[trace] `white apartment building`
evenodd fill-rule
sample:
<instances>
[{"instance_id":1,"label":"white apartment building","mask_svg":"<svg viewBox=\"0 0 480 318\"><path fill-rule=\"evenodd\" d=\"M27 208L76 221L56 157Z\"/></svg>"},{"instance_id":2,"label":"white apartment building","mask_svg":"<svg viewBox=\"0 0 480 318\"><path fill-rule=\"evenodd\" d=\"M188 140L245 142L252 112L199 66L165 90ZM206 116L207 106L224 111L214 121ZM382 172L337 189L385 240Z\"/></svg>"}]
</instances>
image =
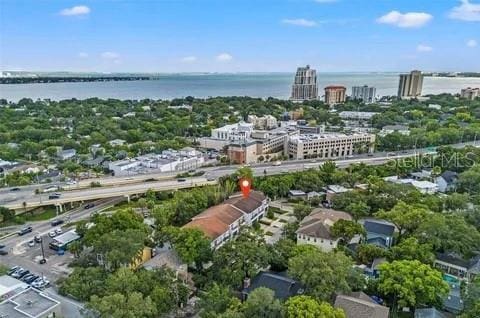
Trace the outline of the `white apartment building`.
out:
<instances>
[{"instance_id":1,"label":"white apartment building","mask_svg":"<svg viewBox=\"0 0 480 318\"><path fill-rule=\"evenodd\" d=\"M376 98L376 88L374 87L370 87L366 85L362 86L353 86L352 89L352 96L351 94L352 99L362 100L365 104L371 103L375 102Z\"/></svg>"},{"instance_id":2,"label":"white apartment building","mask_svg":"<svg viewBox=\"0 0 480 318\"><path fill-rule=\"evenodd\" d=\"M334 158L350 156L355 153L364 152L374 152L375 135L366 133L355 133L351 134L333 133L325 133L323 134L308 134L289 136L288 145L286 149L286 154L291 158L297 159L316 158Z\"/></svg>"},{"instance_id":3,"label":"white apartment building","mask_svg":"<svg viewBox=\"0 0 480 318\"><path fill-rule=\"evenodd\" d=\"M211 134L211 138L213 139L229 141L242 141L246 140L250 137L253 130L253 124L251 123L240 122L240 123L233 124L214 129L212 129Z\"/></svg>"}]
</instances>

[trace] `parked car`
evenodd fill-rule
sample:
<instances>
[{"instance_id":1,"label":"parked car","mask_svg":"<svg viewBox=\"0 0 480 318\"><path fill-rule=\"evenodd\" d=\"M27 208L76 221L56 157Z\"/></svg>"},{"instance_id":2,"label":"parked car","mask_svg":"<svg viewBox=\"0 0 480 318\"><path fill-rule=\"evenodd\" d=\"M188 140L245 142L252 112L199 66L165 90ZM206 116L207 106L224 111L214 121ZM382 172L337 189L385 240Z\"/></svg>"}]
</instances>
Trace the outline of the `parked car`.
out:
<instances>
[{"instance_id":1,"label":"parked car","mask_svg":"<svg viewBox=\"0 0 480 318\"><path fill-rule=\"evenodd\" d=\"M51 231L47 234L52 238L56 236L56 232L55 231Z\"/></svg>"},{"instance_id":2,"label":"parked car","mask_svg":"<svg viewBox=\"0 0 480 318\"><path fill-rule=\"evenodd\" d=\"M4 248L5 246L6 245L0 244L0 249Z\"/></svg>"},{"instance_id":3,"label":"parked car","mask_svg":"<svg viewBox=\"0 0 480 318\"><path fill-rule=\"evenodd\" d=\"M8 252L2 249L0 251L0 255L8 255Z\"/></svg>"},{"instance_id":4,"label":"parked car","mask_svg":"<svg viewBox=\"0 0 480 318\"><path fill-rule=\"evenodd\" d=\"M35 281L41 276L37 275L35 275L35 274L31 276L27 279L23 281L28 284L32 284Z\"/></svg>"},{"instance_id":5,"label":"parked car","mask_svg":"<svg viewBox=\"0 0 480 318\"><path fill-rule=\"evenodd\" d=\"M49 284L50 284L48 280L42 278L42 279L36 281L32 283L32 287L39 289L43 289L49 286Z\"/></svg>"},{"instance_id":6,"label":"parked car","mask_svg":"<svg viewBox=\"0 0 480 318\"><path fill-rule=\"evenodd\" d=\"M94 207L96 205L93 203L87 203L89 204L85 205L84 209L89 209Z\"/></svg>"},{"instance_id":7,"label":"parked car","mask_svg":"<svg viewBox=\"0 0 480 318\"><path fill-rule=\"evenodd\" d=\"M12 274L12 277L20 279L21 278L26 275L30 273L30 271L25 269L21 269Z\"/></svg>"},{"instance_id":8,"label":"parked car","mask_svg":"<svg viewBox=\"0 0 480 318\"><path fill-rule=\"evenodd\" d=\"M21 189L17 187L13 187L15 188L11 188L10 191L18 191Z\"/></svg>"},{"instance_id":9,"label":"parked car","mask_svg":"<svg viewBox=\"0 0 480 318\"><path fill-rule=\"evenodd\" d=\"M64 223L64 220L60 219L56 219L58 220L55 220L51 222L51 226L57 226Z\"/></svg>"},{"instance_id":10,"label":"parked car","mask_svg":"<svg viewBox=\"0 0 480 318\"><path fill-rule=\"evenodd\" d=\"M37 243L41 243L42 241L42 237L38 235L37 234L34 238L34 241Z\"/></svg>"},{"instance_id":11,"label":"parked car","mask_svg":"<svg viewBox=\"0 0 480 318\"><path fill-rule=\"evenodd\" d=\"M22 236L23 235L29 233L33 231L33 228L31 226L27 226L29 227L26 227L22 229L18 232L18 235Z\"/></svg>"},{"instance_id":12,"label":"parked car","mask_svg":"<svg viewBox=\"0 0 480 318\"><path fill-rule=\"evenodd\" d=\"M12 274L21 267L18 266L14 266L12 267L7 271L7 275L11 275Z\"/></svg>"},{"instance_id":13,"label":"parked car","mask_svg":"<svg viewBox=\"0 0 480 318\"><path fill-rule=\"evenodd\" d=\"M65 184L70 185L74 185L78 183L76 181L72 180L73 181L69 181Z\"/></svg>"},{"instance_id":14,"label":"parked car","mask_svg":"<svg viewBox=\"0 0 480 318\"><path fill-rule=\"evenodd\" d=\"M29 247L33 247L35 245L35 241L33 239L29 241L28 244Z\"/></svg>"},{"instance_id":15,"label":"parked car","mask_svg":"<svg viewBox=\"0 0 480 318\"><path fill-rule=\"evenodd\" d=\"M56 230L55 228L55 233L58 235L62 234L63 232L61 228L57 228Z\"/></svg>"}]
</instances>

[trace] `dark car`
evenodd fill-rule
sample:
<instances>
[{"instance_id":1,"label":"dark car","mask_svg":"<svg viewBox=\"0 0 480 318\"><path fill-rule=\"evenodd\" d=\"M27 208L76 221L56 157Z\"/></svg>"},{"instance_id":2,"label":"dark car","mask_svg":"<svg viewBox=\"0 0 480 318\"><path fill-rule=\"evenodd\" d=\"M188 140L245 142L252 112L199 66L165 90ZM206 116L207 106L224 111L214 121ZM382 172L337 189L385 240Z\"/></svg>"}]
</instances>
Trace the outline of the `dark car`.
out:
<instances>
[{"instance_id":1,"label":"dark car","mask_svg":"<svg viewBox=\"0 0 480 318\"><path fill-rule=\"evenodd\" d=\"M94 207L96 205L93 203L87 203L89 204L85 205L84 209L89 209Z\"/></svg>"},{"instance_id":2,"label":"dark car","mask_svg":"<svg viewBox=\"0 0 480 318\"><path fill-rule=\"evenodd\" d=\"M64 223L64 220L60 219L56 219L58 220L55 220L51 222L51 226L57 226Z\"/></svg>"},{"instance_id":3,"label":"dark car","mask_svg":"<svg viewBox=\"0 0 480 318\"><path fill-rule=\"evenodd\" d=\"M0 244L0 249L4 248L5 246L6 245Z\"/></svg>"},{"instance_id":4,"label":"dark car","mask_svg":"<svg viewBox=\"0 0 480 318\"><path fill-rule=\"evenodd\" d=\"M21 267L18 266L14 266L12 267L7 271L7 275L11 275L12 274Z\"/></svg>"},{"instance_id":5,"label":"dark car","mask_svg":"<svg viewBox=\"0 0 480 318\"><path fill-rule=\"evenodd\" d=\"M60 197L60 195L56 194L52 194L51 196L50 194L48 198L51 199L59 199Z\"/></svg>"},{"instance_id":6,"label":"dark car","mask_svg":"<svg viewBox=\"0 0 480 318\"><path fill-rule=\"evenodd\" d=\"M33 228L31 226L27 226L29 227L26 227L22 229L18 232L18 235L22 236L23 235L24 235L33 231Z\"/></svg>"},{"instance_id":7,"label":"dark car","mask_svg":"<svg viewBox=\"0 0 480 318\"><path fill-rule=\"evenodd\" d=\"M10 191L18 191L21 189L17 187L14 188L11 188Z\"/></svg>"},{"instance_id":8,"label":"dark car","mask_svg":"<svg viewBox=\"0 0 480 318\"><path fill-rule=\"evenodd\" d=\"M8 252L4 250L0 250L0 255L8 255Z\"/></svg>"},{"instance_id":9,"label":"dark car","mask_svg":"<svg viewBox=\"0 0 480 318\"><path fill-rule=\"evenodd\" d=\"M184 182L187 180L184 178L180 178L176 180L179 182Z\"/></svg>"}]
</instances>

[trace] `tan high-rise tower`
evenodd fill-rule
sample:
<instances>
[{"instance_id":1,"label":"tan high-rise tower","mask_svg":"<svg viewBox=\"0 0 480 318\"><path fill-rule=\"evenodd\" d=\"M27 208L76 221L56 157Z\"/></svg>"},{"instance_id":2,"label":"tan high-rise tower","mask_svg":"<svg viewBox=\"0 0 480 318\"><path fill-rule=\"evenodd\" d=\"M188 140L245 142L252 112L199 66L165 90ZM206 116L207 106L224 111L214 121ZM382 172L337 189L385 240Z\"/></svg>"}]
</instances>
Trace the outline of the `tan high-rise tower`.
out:
<instances>
[{"instance_id":1,"label":"tan high-rise tower","mask_svg":"<svg viewBox=\"0 0 480 318\"><path fill-rule=\"evenodd\" d=\"M317 81L316 70L312 69L311 70L309 64L305 67L298 67L292 87L292 93L290 99L293 101L299 102L309 100L313 100L317 99L318 95L318 90Z\"/></svg>"},{"instance_id":2,"label":"tan high-rise tower","mask_svg":"<svg viewBox=\"0 0 480 318\"><path fill-rule=\"evenodd\" d=\"M410 74L400 74L399 84L398 91L398 98L415 98L421 96L422 92L423 82L423 76L421 71L415 70L410 72Z\"/></svg>"}]
</instances>

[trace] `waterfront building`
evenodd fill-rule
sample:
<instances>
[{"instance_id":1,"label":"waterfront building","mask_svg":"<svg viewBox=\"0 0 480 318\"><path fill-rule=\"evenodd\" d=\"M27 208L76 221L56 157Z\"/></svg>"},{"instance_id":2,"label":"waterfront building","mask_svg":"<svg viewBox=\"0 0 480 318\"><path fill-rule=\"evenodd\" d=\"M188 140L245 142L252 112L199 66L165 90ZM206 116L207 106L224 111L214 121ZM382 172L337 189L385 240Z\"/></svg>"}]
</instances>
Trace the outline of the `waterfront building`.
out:
<instances>
[{"instance_id":1,"label":"waterfront building","mask_svg":"<svg viewBox=\"0 0 480 318\"><path fill-rule=\"evenodd\" d=\"M467 87L469 88L462 89L461 92L461 97L469 100L473 100L478 97L480 96L480 88L473 88Z\"/></svg>"},{"instance_id":2,"label":"waterfront building","mask_svg":"<svg viewBox=\"0 0 480 318\"><path fill-rule=\"evenodd\" d=\"M336 104L340 104L345 102L346 98L346 88L343 86L339 86L331 85L333 86L329 86L325 87L325 103L331 106Z\"/></svg>"},{"instance_id":3,"label":"waterfront building","mask_svg":"<svg viewBox=\"0 0 480 318\"><path fill-rule=\"evenodd\" d=\"M366 85L362 86L353 86L352 89L352 96L351 94L352 99L362 100L365 104L371 103L375 102L376 98L376 88L374 87L370 87Z\"/></svg>"},{"instance_id":4,"label":"waterfront building","mask_svg":"<svg viewBox=\"0 0 480 318\"><path fill-rule=\"evenodd\" d=\"M290 99L296 102L301 102L309 100L313 100L317 99L318 95L317 77L315 69L311 69L309 65L305 67L298 67L292 87L292 91Z\"/></svg>"},{"instance_id":5,"label":"waterfront building","mask_svg":"<svg viewBox=\"0 0 480 318\"><path fill-rule=\"evenodd\" d=\"M422 92L423 82L423 74L419 70L414 70L407 74L400 74L399 80L398 95L399 98L415 98L421 96Z\"/></svg>"}]
</instances>

